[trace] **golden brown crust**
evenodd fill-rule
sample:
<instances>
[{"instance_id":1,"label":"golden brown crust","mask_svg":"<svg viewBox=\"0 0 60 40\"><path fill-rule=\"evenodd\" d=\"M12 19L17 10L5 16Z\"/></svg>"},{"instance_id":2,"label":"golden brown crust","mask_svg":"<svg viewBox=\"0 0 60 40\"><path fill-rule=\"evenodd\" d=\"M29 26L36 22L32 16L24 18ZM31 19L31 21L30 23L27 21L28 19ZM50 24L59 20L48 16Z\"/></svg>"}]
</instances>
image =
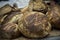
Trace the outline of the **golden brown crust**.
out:
<instances>
[{"instance_id":1,"label":"golden brown crust","mask_svg":"<svg viewBox=\"0 0 60 40\"><path fill-rule=\"evenodd\" d=\"M19 25L19 29L22 33L24 35L27 37L32 38L37 38L42 37L40 38L44 37L49 34L51 27L50 23L49 22L47 17L45 17L47 16L39 12L30 12L30 14L28 14L24 16L23 16L21 20L19 20L18 25Z\"/></svg>"},{"instance_id":2,"label":"golden brown crust","mask_svg":"<svg viewBox=\"0 0 60 40\"><path fill-rule=\"evenodd\" d=\"M10 23L17 23L18 22L18 18L19 20L23 14L22 14L19 12L11 12L11 14L6 17L3 22L3 24Z\"/></svg>"},{"instance_id":3,"label":"golden brown crust","mask_svg":"<svg viewBox=\"0 0 60 40\"><path fill-rule=\"evenodd\" d=\"M60 7L59 9L60 6L56 4L52 4L51 7L51 9L47 12L46 16L47 15L50 21L53 26L60 29L60 25L59 27L60 23L60 20L59 22L60 18ZM53 6L52 7L52 5L53 5Z\"/></svg>"},{"instance_id":4,"label":"golden brown crust","mask_svg":"<svg viewBox=\"0 0 60 40\"><path fill-rule=\"evenodd\" d=\"M3 15L12 11L12 7L8 4L4 5L1 9L0 7L0 15Z\"/></svg>"},{"instance_id":5,"label":"golden brown crust","mask_svg":"<svg viewBox=\"0 0 60 40\"><path fill-rule=\"evenodd\" d=\"M29 5L29 7L30 11L34 10L33 11L43 12L43 13L47 12L48 8L47 10L47 5L42 1L44 0L30 0Z\"/></svg>"},{"instance_id":6,"label":"golden brown crust","mask_svg":"<svg viewBox=\"0 0 60 40\"><path fill-rule=\"evenodd\" d=\"M9 38L14 38L19 37L20 33L19 28L18 30L18 25L14 23L8 23L4 25L3 25L2 29L4 33L5 32L7 35L5 36L9 36L6 38L11 37Z\"/></svg>"},{"instance_id":7,"label":"golden brown crust","mask_svg":"<svg viewBox=\"0 0 60 40\"><path fill-rule=\"evenodd\" d=\"M3 15L5 16L0 16L0 24L2 24L2 23L7 16L8 15Z\"/></svg>"}]
</instances>

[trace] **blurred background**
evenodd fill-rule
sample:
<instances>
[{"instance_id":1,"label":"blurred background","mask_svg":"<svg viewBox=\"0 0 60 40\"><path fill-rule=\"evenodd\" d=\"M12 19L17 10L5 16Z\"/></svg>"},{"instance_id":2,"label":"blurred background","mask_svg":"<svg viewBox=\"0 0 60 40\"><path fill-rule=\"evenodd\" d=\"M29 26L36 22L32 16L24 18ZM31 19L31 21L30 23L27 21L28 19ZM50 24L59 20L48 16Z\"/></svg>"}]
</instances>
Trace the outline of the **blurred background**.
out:
<instances>
[{"instance_id":1,"label":"blurred background","mask_svg":"<svg viewBox=\"0 0 60 40\"><path fill-rule=\"evenodd\" d=\"M6 4L10 4L12 6L15 2L17 4L18 8L22 8L28 5L28 4L30 0L0 0L0 7L4 6ZM60 4L60 0L53 0L57 3ZM52 0L43 0L47 3L48 3Z\"/></svg>"},{"instance_id":2,"label":"blurred background","mask_svg":"<svg viewBox=\"0 0 60 40\"><path fill-rule=\"evenodd\" d=\"M0 7L1 7L8 3L9 4L12 6L15 2L17 4L18 8L22 8L28 5L29 1L30 0L0 0Z\"/></svg>"}]
</instances>

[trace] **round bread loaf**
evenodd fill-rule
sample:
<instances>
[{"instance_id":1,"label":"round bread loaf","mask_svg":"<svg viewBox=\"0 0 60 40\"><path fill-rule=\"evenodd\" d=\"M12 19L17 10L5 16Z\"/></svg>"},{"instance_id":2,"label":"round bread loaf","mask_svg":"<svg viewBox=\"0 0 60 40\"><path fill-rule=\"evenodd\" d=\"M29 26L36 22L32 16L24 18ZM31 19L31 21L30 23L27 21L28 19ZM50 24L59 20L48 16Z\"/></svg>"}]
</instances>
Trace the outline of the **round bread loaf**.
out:
<instances>
[{"instance_id":1,"label":"round bread loaf","mask_svg":"<svg viewBox=\"0 0 60 40\"><path fill-rule=\"evenodd\" d=\"M29 14L28 12L26 16L25 13L21 19L19 19L18 23L19 29L24 36L30 38L42 38L48 35L51 29L51 26L48 20L47 16L40 12L30 12Z\"/></svg>"}]
</instances>

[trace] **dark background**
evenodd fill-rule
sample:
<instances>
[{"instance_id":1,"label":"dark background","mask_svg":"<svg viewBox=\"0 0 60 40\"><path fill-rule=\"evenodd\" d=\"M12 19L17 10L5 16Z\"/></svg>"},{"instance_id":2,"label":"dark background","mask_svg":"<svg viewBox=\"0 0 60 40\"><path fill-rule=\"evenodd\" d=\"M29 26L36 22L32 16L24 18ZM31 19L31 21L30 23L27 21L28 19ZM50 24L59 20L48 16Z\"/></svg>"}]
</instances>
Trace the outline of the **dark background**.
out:
<instances>
[{"instance_id":1,"label":"dark background","mask_svg":"<svg viewBox=\"0 0 60 40\"><path fill-rule=\"evenodd\" d=\"M1 1L9 1L7 0L0 0Z\"/></svg>"}]
</instances>

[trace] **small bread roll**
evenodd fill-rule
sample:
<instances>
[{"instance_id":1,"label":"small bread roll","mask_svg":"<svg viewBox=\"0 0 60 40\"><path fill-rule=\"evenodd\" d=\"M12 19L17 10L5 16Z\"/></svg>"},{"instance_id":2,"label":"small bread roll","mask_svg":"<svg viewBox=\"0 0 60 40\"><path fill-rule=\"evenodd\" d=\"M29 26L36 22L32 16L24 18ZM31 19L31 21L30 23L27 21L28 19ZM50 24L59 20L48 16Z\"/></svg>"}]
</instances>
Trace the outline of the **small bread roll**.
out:
<instances>
[{"instance_id":1,"label":"small bread roll","mask_svg":"<svg viewBox=\"0 0 60 40\"><path fill-rule=\"evenodd\" d=\"M54 28L60 29L60 7L57 3L56 5L55 2L52 2L51 5L51 9L47 12L46 16L47 15L51 23Z\"/></svg>"},{"instance_id":2,"label":"small bread roll","mask_svg":"<svg viewBox=\"0 0 60 40\"><path fill-rule=\"evenodd\" d=\"M3 37L2 38L16 38L20 36L20 32L18 28L18 25L14 23L8 23L4 25L2 26L4 27L1 27L3 31L2 30L3 34ZM5 37L4 36L5 34Z\"/></svg>"},{"instance_id":3,"label":"small bread roll","mask_svg":"<svg viewBox=\"0 0 60 40\"><path fill-rule=\"evenodd\" d=\"M22 14L19 12L11 12L11 14L7 16L4 20L2 24L11 23L17 23L18 22L18 18L19 20L23 14Z\"/></svg>"},{"instance_id":4,"label":"small bread roll","mask_svg":"<svg viewBox=\"0 0 60 40\"><path fill-rule=\"evenodd\" d=\"M46 5L43 1L44 0L30 0L29 5L30 12L31 10L34 11L46 13L48 9Z\"/></svg>"}]
</instances>

